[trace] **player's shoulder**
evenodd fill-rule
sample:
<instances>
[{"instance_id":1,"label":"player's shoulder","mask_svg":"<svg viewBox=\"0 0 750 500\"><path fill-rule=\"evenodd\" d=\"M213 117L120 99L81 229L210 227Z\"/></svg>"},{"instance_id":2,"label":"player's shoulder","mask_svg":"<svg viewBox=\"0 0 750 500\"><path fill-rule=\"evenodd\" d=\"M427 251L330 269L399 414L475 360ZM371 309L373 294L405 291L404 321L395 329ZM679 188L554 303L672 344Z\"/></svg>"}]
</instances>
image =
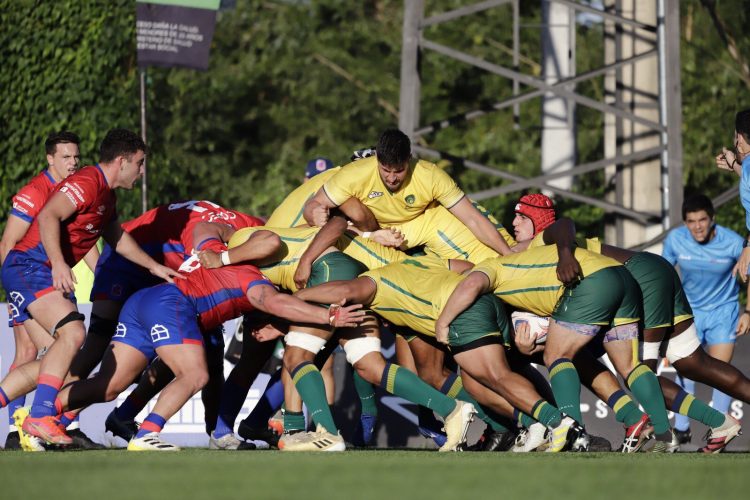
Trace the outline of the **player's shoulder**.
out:
<instances>
[{"instance_id":1,"label":"player's shoulder","mask_svg":"<svg viewBox=\"0 0 750 500\"><path fill-rule=\"evenodd\" d=\"M730 241L734 243L737 242L741 243L743 239L738 233L729 228L717 224L715 227L717 232L717 235Z\"/></svg>"},{"instance_id":2,"label":"player's shoulder","mask_svg":"<svg viewBox=\"0 0 750 500\"><path fill-rule=\"evenodd\" d=\"M355 161L345 165L330 175L329 179L356 178L366 177L375 173L377 173L377 156L372 156L359 160Z\"/></svg>"}]
</instances>

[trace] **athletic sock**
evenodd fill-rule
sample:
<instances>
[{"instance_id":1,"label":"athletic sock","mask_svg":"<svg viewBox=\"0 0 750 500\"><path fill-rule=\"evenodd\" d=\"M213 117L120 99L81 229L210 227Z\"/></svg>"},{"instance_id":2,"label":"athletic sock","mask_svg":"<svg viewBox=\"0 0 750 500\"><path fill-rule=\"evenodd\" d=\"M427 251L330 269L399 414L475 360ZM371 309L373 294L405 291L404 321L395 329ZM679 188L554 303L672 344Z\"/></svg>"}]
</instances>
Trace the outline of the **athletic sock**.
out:
<instances>
[{"instance_id":1,"label":"athletic sock","mask_svg":"<svg viewBox=\"0 0 750 500\"><path fill-rule=\"evenodd\" d=\"M514 408L514 419L523 427L528 429L532 425L538 422L534 418L523 412L519 410Z\"/></svg>"},{"instance_id":2,"label":"athletic sock","mask_svg":"<svg viewBox=\"0 0 750 500\"><path fill-rule=\"evenodd\" d=\"M550 382L556 402L560 411L571 417L578 422L582 424L582 417L580 409L580 390L581 386L579 376L571 360L566 358L560 358L549 367Z\"/></svg>"},{"instance_id":3,"label":"athletic sock","mask_svg":"<svg viewBox=\"0 0 750 500\"><path fill-rule=\"evenodd\" d=\"M60 389L63 383L63 379L47 374L40 374L38 378L38 382L33 404L32 405L30 415L33 419L47 416L53 416L60 413L56 408L55 402Z\"/></svg>"},{"instance_id":4,"label":"athletic sock","mask_svg":"<svg viewBox=\"0 0 750 500\"><path fill-rule=\"evenodd\" d=\"M119 406L115 408L114 413L119 420L129 421L135 420L136 415L145 407L146 402L144 402L140 396L134 392L131 392L123 402Z\"/></svg>"},{"instance_id":5,"label":"athletic sock","mask_svg":"<svg viewBox=\"0 0 750 500\"><path fill-rule=\"evenodd\" d=\"M378 414L378 409L376 404L375 391L374 385L366 381L360 376L356 370L353 370L353 375L354 387L361 403L361 413L366 415L377 416Z\"/></svg>"},{"instance_id":6,"label":"athletic sock","mask_svg":"<svg viewBox=\"0 0 750 500\"><path fill-rule=\"evenodd\" d=\"M615 413L615 420L621 423L628 427L639 422L644 414L633 401L627 393L620 389L611 395L607 400L607 404Z\"/></svg>"},{"instance_id":7,"label":"athletic sock","mask_svg":"<svg viewBox=\"0 0 750 500\"><path fill-rule=\"evenodd\" d=\"M214 438L219 438L225 435L233 433L234 423L241 409L249 390L249 386L239 384L234 381L231 374L224 383L222 389L218 415L216 427L213 432Z\"/></svg>"},{"instance_id":8,"label":"athletic sock","mask_svg":"<svg viewBox=\"0 0 750 500\"><path fill-rule=\"evenodd\" d=\"M684 432L690 430L690 419L686 416L675 412L674 419L674 429ZM678 374L675 376L675 382L686 392L695 395L695 382Z\"/></svg>"},{"instance_id":9,"label":"athletic sock","mask_svg":"<svg viewBox=\"0 0 750 500\"><path fill-rule=\"evenodd\" d=\"M553 406L543 399L539 399L532 407L532 418L549 428L553 428L559 426L562 420L562 414L560 410Z\"/></svg>"},{"instance_id":10,"label":"athletic sock","mask_svg":"<svg viewBox=\"0 0 750 500\"><path fill-rule=\"evenodd\" d=\"M10 402L9 398L3 389L0 386L0 408L3 408L10 405L11 401ZM25 395L24 398L25 400Z\"/></svg>"},{"instance_id":11,"label":"athletic sock","mask_svg":"<svg viewBox=\"0 0 750 500\"><path fill-rule=\"evenodd\" d=\"M166 423L166 419L161 416L157 414L152 412L146 417L140 426L137 433L136 432L135 438L141 438L150 433L154 432L159 433L163 428Z\"/></svg>"},{"instance_id":12,"label":"athletic sock","mask_svg":"<svg viewBox=\"0 0 750 500\"><path fill-rule=\"evenodd\" d=\"M479 403L467 392L463 386L461 377L454 373L450 373L439 391L449 397L466 402L472 403L477 412L477 416L491 427L494 432L507 432L508 428L499 421L502 417L493 412Z\"/></svg>"},{"instance_id":13,"label":"athletic sock","mask_svg":"<svg viewBox=\"0 0 750 500\"><path fill-rule=\"evenodd\" d=\"M79 413L74 411L69 411L61 414L59 417L60 424L67 428L75 423L74 429L79 427L78 423L79 419L78 417Z\"/></svg>"},{"instance_id":14,"label":"athletic sock","mask_svg":"<svg viewBox=\"0 0 750 500\"><path fill-rule=\"evenodd\" d=\"M305 417L303 412L293 412L285 410L283 412L284 432L289 433L297 431L305 431Z\"/></svg>"},{"instance_id":15,"label":"athletic sock","mask_svg":"<svg viewBox=\"0 0 750 500\"><path fill-rule=\"evenodd\" d=\"M392 363L386 363L381 379L380 386L385 390L390 393L403 398L409 401L431 409L443 418L447 417L456 407L456 400L453 399L438 391L421 380L417 375Z\"/></svg>"},{"instance_id":16,"label":"athletic sock","mask_svg":"<svg viewBox=\"0 0 750 500\"><path fill-rule=\"evenodd\" d=\"M283 403L284 399L284 389L281 380L281 370L277 370L271 377L265 390L255 407L244 421L248 425L252 428L266 428L268 420L273 416Z\"/></svg>"},{"instance_id":17,"label":"athletic sock","mask_svg":"<svg viewBox=\"0 0 750 500\"><path fill-rule=\"evenodd\" d=\"M330 433L336 435L338 431L327 403L324 381L317 367L312 362L303 362L298 365L291 374L294 383L300 396L307 407L312 420L323 427Z\"/></svg>"},{"instance_id":18,"label":"athletic sock","mask_svg":"<svg viewBox=\"0 0 750 500\"><path fill-rule=\"evenodd\" d=\"M663 395L657 378L653 371L647 366L643 364L638 364L627 377L627 384L633 394L642 406L648 415L654 427L655 434L659 435L669 431L670 427L667 414Z\"/></svg>"},{"instance_id":19,"label":"athletic sock","mask_svg":"<svg viewBox=\"0 0 750 500\"><path fill-rule=\"evenodd\" d=\"M713 428L721 426L725 421L725 415L717 410L711 407L702 401L698 400L692 395L681 389L674 399L671 410L676 413L687 416L692 419L699 421L708 426Z\"/></svg>"}]
</instances>

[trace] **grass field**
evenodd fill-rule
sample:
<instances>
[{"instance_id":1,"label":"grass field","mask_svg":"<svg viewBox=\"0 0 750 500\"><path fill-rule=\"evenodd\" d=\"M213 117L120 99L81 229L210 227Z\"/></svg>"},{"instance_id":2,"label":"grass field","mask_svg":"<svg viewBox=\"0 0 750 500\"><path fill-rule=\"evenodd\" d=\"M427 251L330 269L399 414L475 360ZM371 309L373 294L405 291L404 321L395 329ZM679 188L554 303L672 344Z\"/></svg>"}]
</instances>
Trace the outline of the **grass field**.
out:
<instances>
[{"instance_id":1,"label":"grass field","mask_svg":"<svg viewBox=\"0 0 750 500\"><path fill-rule=\"evenodd\" d=\"M565 498L588 499L699 498L738 498L747 495L750 487L750 454L730 454L707 456L686 453L673 455L569 454L550 455L540 454L476 453L444 454L428 451L369 450L330 454L294 454L271 451L230 452L189 449L175 454L129 453L122 450L52 453L0 452L0 497L5 499L70 498L114 500L118 499L219 498L267 499L346 499L359 500L393 498L423 499L526 498L532 499Z\"/></svg>"}]
</instances>

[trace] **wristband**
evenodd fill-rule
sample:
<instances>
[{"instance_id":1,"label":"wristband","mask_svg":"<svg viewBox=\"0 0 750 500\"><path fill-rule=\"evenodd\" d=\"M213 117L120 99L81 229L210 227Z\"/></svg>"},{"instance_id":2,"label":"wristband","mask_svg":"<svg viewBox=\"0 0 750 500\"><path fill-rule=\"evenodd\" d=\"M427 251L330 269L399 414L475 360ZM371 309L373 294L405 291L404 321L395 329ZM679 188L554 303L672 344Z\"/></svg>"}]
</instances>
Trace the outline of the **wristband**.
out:
<instances>
[{"instance_id":1,"label":"wristband","mask_svg":"<svg viewBox=\"0 0 750 500\"><path fill-rule=\"evenodd\" d=\"M220 253L220 257L221 261L224 266L232 264L231 263L228 253L228 249L227 251L223 251Z\"/></svg>"},{"instance_id":2,"label":"wristband","mask_svg":"<svg viewBox=\"0 0 750 500\"><path fill-rule=\"evenodd\" d=\"M362 233L362 237L366 239L369 239L371 237L372 233L373 232L367 231L366 231Z\"/></svg>"}]
</instances>

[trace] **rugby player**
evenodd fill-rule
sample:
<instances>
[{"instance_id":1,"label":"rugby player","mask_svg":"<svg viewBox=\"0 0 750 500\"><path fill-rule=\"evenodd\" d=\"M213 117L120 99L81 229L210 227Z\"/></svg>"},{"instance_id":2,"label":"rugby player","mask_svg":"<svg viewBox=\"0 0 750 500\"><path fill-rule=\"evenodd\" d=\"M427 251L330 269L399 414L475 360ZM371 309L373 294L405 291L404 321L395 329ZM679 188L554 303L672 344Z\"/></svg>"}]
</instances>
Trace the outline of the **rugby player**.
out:
<instances>
[{"instance_id":1,"label":"rugby player","mask_svg":"<svg viewBox=\"0 0 750 500\"><path fill-rule=\"evenodd\" d=\"M116 198L114 188L132 189L142 172L147 145L135 134L124 129L113 129L102 141L99 164L82 169L59 184L25 235L4 260L2 271L3 284L19 313L27 312L46 330L57 338L41 361L35 397L28 417L23 419L23 432L38 437L51 444L70 445L72 440L59 425L55 400L75 354L81 346L85 337L84 319L71 299L76 281L70 269L92 249L101 235L120 253L149 270L154 275L171 281L176 272L159 264L142 251L130 236L121 229L116 219Z\"/></svg>"}]
</instances>

